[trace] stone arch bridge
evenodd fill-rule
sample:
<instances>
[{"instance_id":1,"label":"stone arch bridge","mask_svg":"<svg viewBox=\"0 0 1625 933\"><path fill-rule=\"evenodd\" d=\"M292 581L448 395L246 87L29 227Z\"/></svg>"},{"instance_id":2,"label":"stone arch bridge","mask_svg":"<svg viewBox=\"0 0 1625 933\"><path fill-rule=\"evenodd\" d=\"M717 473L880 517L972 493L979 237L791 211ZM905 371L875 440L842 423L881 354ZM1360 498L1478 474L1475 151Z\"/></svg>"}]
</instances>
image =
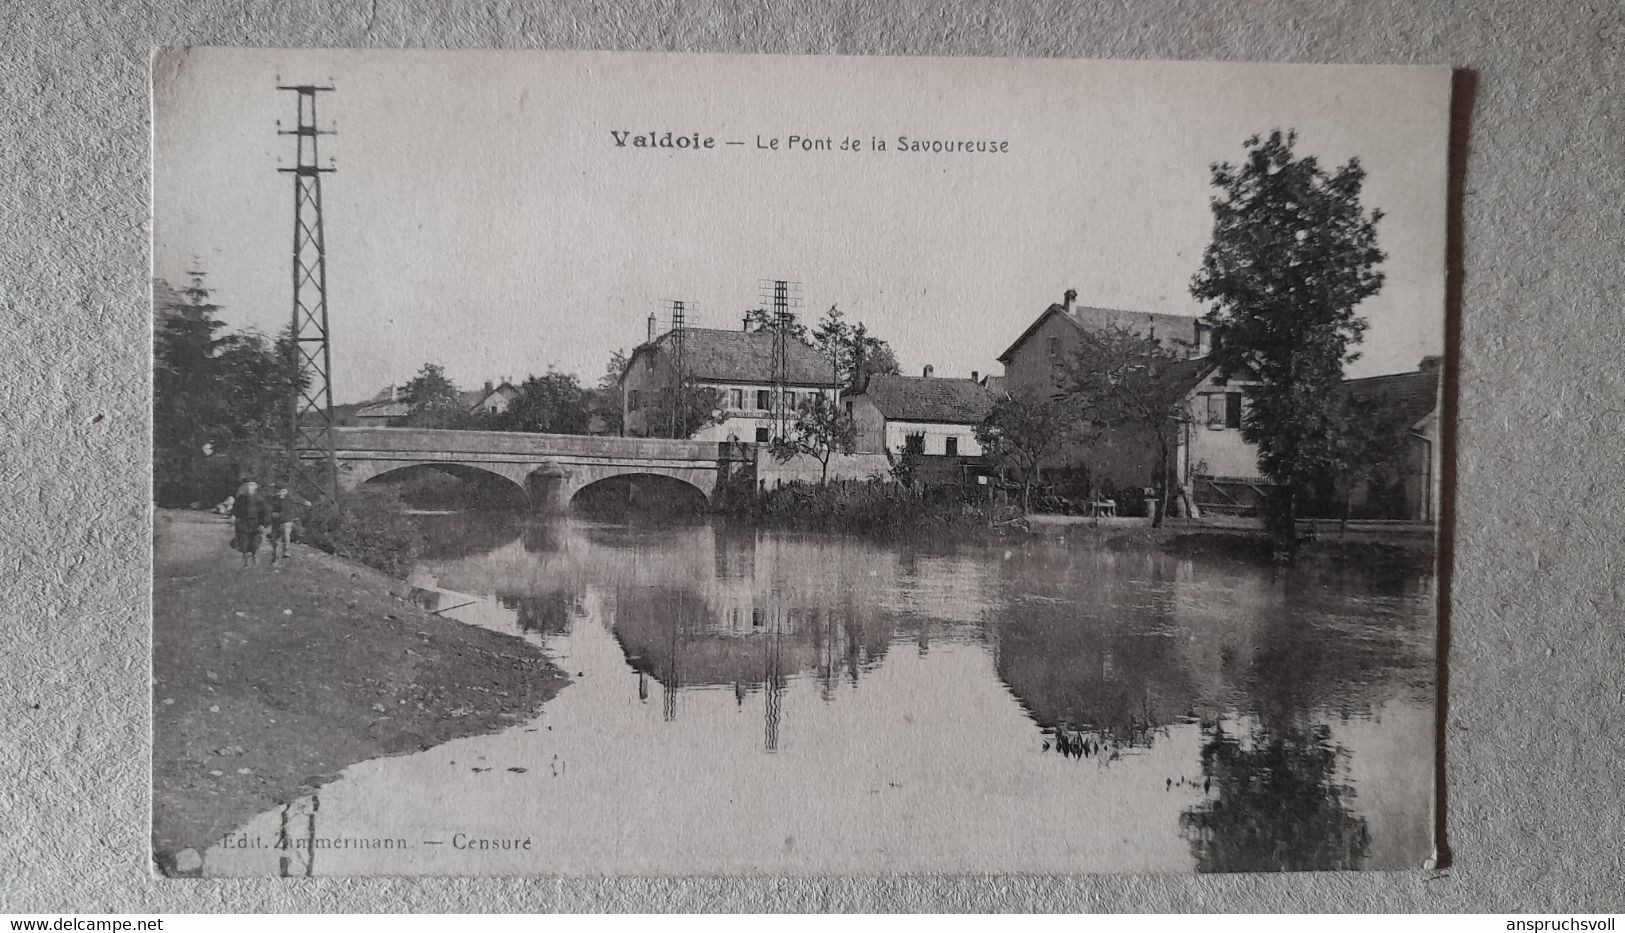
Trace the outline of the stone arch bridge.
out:
<instances>
[{"instance_id":1,"label":"stone arch bridge","mask_svg":"<svg viewBox=\"0 0 1625 933\"><path fill-rule=\"evenodd\" d=\"M385 474L410 468L433 467L455 474L482 473L501 478L514 486L534 510L565 511L576 493L597 482L620 476L656 474L693 486L709 505L715 495L719 476L725 475L728 463L718 442L487 431L348 427L333 429L340 488L351 489Z\"/></svg>"}]
</instances>

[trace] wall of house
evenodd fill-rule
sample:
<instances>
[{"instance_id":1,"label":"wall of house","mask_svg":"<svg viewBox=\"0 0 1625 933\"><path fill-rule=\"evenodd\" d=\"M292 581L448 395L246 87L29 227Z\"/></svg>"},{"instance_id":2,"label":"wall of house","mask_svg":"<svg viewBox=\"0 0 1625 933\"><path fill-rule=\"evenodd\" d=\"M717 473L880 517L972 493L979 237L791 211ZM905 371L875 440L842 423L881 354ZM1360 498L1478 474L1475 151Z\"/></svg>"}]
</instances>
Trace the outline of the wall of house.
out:
<instances>
[{"instance_id":1,"label":"wall of house","mask_svg":"<svg viewBox=\"0 0 1625 933\"><path fill-rule=\"evenodd\" d=\"M924 455L947 455L946 445L949 438L957 439L957 456L980 456L982 451L974 433L974 426L970 425L926 422L894 421L884 421L885 448L898 453L905 448L909 435L924 434Z\"/></svg>"},{"instance_id":2,"label":"wall of house","mask_svg":"<svg viewBox=\"0 0 1625 933\"><path fill-rule=\"evenodd\" d=\"M1057 365L1068 359L1076 348L1081 336L1077 328L1055 315L1050 315L1039 328L1016 348L1005 365L1005 387L1012 395L1019 396L1032 392L1049 392L1054 389Z\"/></svg>"},{"instance_id":3,"label":"wall of house","mask_svg":"<svg viewBox=\"0 0 1625 933\"><path fill-rule=\"evenodd\" d=\"M715 440L736 440L750 443L757 442L761 431L768 431L767 436L771 437L772 424L770 408L758 407L763 400L761 393L769 393L766 400L771 404L771 385L754 383L710 383L724 394L724 420L718 424L709 426L695 435L696 439ZM789 407L793 409L814 394L822 394L831 404L836 401L836 390L832 388L790 387Z\"/></svg>"},{"instance_id":4,"label":"wall of house","mask_svg":"<svg viewBox=\"0 0 1625 933\"><path fill-rule=\"evenodd\" d=\"M784 463L770 456L763 454L757 460L757 479L762 488L769 489L795 481L818 483L821 476L821 466L817 460L807 455L799 455ZM829 461L828 480L850 480L889 479L891 466L884 454L863 454L836 455Z\"/></svg>"},{"instance_id":5,"label":"wall of house","mask_svg":"<svg viewBox=\"0 0 1625 933\"><path fill-rule=\"evenodd\" d=\"M706 382L700 384L722 391L724 419L693 434L694 439L712 441L736 440L750 443L758 440L760 430L771 430L771 414L768 407L762 407L762 393L772 393L771 384L726 382ZM630 364L622 381L624 430L627 436L647 436L653 426L646 421L645 410L651 400L659 397L674 381L673 370L664 358L651 354L639 354ZM831 404L835 402L837 393L834 388L790 387L792 408L813 394L822 394ZM772 403L770 394L765 401Z\"/></svg>"},{"instance_id":6,"label":"wall of house","mask_svg":"<svg viewBox=\"0 0 1625 933\"><path fill-rule=\"evenodd\" d=\"M856 432L855 451L861 453L883 453L886 448L886 420L872 400L863 394L847 398L845 403L849 414L855 422Z\"/></svg>"},{"instance_id":7,"label":"wall of house","mask_svg":"<svg viewBox=\"0 0 1625 933\"><path fill-rule=\"evenodd\" d=\"M516 389L503 388L489 395L478 404L475 410L490 413L500 413L506 411L511 403L519 394Z\"/></svg>"},{"instance_id":8,"label":"wall of house","mask_svg":"<svg viewBox=\"0 0 1625 933\"><path fill-rule=\"evenodd\" d=\"M648 436L649 432L645 411L647 400L658 397L659 393L668 387L673 379L673 370L658 354L647 351L635 352L624 373L621 382L623 401L623 431L626 436L640 437Z\"/></svg>"},{"instance_id":9,"label":"wall of house","mask_svg":"<svg viewBox=\"0 0 1625 933\"><path fill-rule=\"evenodd\" d=\"M1235 380L1224 382L1214 373L1206 377L1193 391L1187 404L1187 428L1182 432L1184 440L1180 454L1180 478L1188 484L1193 476L1209 476L1255 478L1260 476L1257 447L1243 438L1239 425L1232 415L1238 414L1244 420L1249 412L1249 404L1245 397L1246 383ZM1236 395L1237 401L1227 403L1227 395Z\"/></svg>"}]
</instances>

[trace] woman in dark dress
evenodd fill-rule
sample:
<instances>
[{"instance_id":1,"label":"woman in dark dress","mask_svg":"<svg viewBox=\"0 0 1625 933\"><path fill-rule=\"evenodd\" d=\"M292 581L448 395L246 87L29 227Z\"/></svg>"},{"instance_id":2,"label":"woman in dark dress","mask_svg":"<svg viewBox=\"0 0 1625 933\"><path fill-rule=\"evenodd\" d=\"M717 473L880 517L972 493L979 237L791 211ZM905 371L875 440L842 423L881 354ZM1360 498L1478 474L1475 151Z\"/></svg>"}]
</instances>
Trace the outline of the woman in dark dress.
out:
<instances>
[{"instance_id":1,"label":"woman in dark dress","mask_svg":"<svg viewBox=\"0 0 1625 933\"><path fill-rule=\"evenodd\" d=\"M232 547L242 553L244 569L252 563L257 565L257 554L261 541L262 530L270 521L268 506L258 493L257 483L248 480L239 488L233 505L234 531Z\"/></svg>"}]
</instances>

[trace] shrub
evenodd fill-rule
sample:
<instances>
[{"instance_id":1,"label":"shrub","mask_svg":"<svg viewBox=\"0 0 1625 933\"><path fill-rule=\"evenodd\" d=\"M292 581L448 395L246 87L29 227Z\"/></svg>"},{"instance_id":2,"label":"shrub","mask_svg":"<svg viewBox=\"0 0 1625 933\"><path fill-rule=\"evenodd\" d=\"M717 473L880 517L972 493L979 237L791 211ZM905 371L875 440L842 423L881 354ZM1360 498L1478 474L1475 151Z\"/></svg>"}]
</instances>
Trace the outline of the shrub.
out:
<instances>
[{"instance_id":1,"label":"shrub","mask_svg":"<svg viewBox=\"0 0 1625 933\"><path fill-rule=\"evenodd\" d=\"M877 536L919 532L922 528L963 524L986 525L990 519L984 507L964 502L957 490L918 496L900 484L887 480L843 480L821 485L797 482L758 492L734 512L760 525L815 530L834 531Z\"/></svg>"},{"instance_id":2,"label":"shrub","mask_svg":"<svg viewBox=\"0 0 1625 933\"><path fill-rule=\"evenodd\" d=\"M419 529L405 513L405 505L396 491L385 487L368 487L344 494L337 508L325 503L312 507L301 528L303 541L338 557L357 561L394 577L405 577L425 545Z\"/></svg>"}]
</instances>

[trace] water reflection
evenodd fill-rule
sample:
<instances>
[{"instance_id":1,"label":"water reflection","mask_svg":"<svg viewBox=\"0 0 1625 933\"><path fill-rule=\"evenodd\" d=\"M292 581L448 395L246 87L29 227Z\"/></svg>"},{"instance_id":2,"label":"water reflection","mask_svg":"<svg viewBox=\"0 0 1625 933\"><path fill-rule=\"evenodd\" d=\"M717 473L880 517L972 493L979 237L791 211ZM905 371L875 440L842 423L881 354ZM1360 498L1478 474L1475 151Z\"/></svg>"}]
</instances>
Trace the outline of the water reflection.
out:
<instances>
[{"instance_id":1,"label":"water reflection","mask_svg":"<svg viewBox=\"0 0 1625 933\"><path fill-rule=\"evenodd\" d=\"M371 835L397 833L373 822L417 821L425 832L522 826L548 854L508 866L512 871L642 869L655 872L888 870L1167 871L1416 866L1430 851L1434 603L1430 577L1291 572L1236 561L1094 551L1048 542L995 545L949 540L887 545L827 535L752 533L705 526L633 527L569 519L477 534L450 532L420 569L444 589L492 598L486 611L455 616L525 636L556 657L576 681L525 728L368 765L326 789L324 821L355 821ZM494 785L457 764L481 758L568 777L536 787ZM368 797L400 792L432 803L395 814Z\"/></svg>"},{"instance_id":2,"label":"water reflection","mask_svg":"<svg viewBox=\"0 0 1625 933\"><path fill-rule=\"evenodd\" d=\"M1189 838L1200 872L1355 869L1362 866L1370 843L1367 820L1352 812L1353 788L1337 780L1339 760L1348 756L1348 750L1334 743L1327 725L1275 728L1255 725L1237 736L1217 723L1203 726L1202 764L1205 790L1214 794L1180 815L1180 825Z\"/></svg>"}]
</instances>

